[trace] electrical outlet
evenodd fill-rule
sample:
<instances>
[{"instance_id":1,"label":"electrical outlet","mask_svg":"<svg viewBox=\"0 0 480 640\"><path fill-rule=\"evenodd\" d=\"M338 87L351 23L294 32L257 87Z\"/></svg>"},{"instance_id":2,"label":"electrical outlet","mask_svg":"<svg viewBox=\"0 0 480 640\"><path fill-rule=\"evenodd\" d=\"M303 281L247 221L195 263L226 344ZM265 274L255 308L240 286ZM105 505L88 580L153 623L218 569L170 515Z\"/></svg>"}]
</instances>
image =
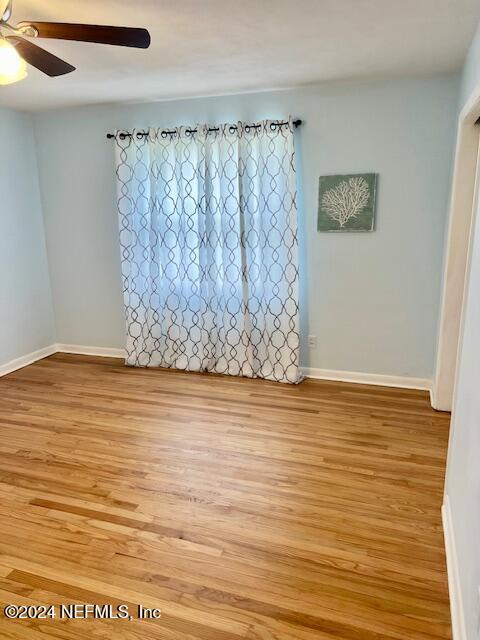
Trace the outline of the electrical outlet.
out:
<instances>
[{"instance_id":1,"label":"electrical outlet","mask_svg":"<svg viewBox=\"0 0 480 640\"><path fill-rule=\"evenodd\" d=\"M311 335L309 335L308 338L308 347L312 349L316 348L317 346L317 336Z\"/></svg>"}]
</instances>

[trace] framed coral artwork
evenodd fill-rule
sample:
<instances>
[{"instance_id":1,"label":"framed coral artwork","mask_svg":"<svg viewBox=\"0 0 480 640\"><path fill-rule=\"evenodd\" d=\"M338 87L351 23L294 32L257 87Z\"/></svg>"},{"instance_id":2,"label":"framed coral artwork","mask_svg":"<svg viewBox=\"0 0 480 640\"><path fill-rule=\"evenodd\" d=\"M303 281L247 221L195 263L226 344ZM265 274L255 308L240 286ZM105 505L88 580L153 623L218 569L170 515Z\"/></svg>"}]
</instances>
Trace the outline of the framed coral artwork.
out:
<instances>
[{"instance_id":1,"label":"framed coral artwork","mask_svg":"<svg viewBox=\"0 0 480 640\"><path fill-rule=\"evenodd\" d=\"M376 196L377 173L364 173L362 174L330 175L320 177L319 188L318 231L337 232L373 231L374 227Z\"/></svg>"}]
</instances>

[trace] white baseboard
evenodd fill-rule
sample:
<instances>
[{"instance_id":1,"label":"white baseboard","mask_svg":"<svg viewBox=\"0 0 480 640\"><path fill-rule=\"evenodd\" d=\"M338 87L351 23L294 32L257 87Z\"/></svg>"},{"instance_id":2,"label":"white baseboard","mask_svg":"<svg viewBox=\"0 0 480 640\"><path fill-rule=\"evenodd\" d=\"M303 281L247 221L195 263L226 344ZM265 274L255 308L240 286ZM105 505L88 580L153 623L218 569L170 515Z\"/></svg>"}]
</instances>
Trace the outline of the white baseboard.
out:
<instances>
[{"instance_id":1,"label":"white baseboard","mask_svg":"<svg viewBox=\"0 0 480 640\"><path fill-rule=\"evenodd\" d=\"M452 622L452 632L453 640L467 640L463 606L459 574L458 559L456 549L452 516L450 504L448 495L446 494L442 508L442 517L444 536L447 566L451 616Z\"/></svg>"},{"instance_id":2,"label":"white baseboard","mask_svg":"<svg viewBox=\"0 0 480 640\"><path fill-rule=\"evenodd\" d=\"M102 357L121 358L125 358L125 350L123 349L96 347L85 346L81 345L61 344L56 344L56 351L58 352L76 354L98 356Z\"/></svg>"},{"instance_id":3,"label":"white baseboard","mask_svg":"<svg viewBox=\"0 0 480 640\"><path fill-rule=\"evenodd\" d=\"M56 345L53 344L25 355L19 358L10 361L4 364L0 364L0 377L8 374L14 371L29 365L37 361L53 354L57 351Z\"/></svg>"},{"instance_id":4,"label":"white baseboard","mask_svg":"<svg viewBox=\"0 0 480 640\"><path fill-rule=\"evenodd\" d=\"M402 377L387 375L331 370L311 368L302 368L304 375L310 378L325 380L346 382L413 389L431 390L431 383L429 379ZM28 365L34 362L57 352L104 357L119 358L125 358L125 350L123 349L57 343L39 350L0 366L0 376L5 375L10 372Z\"/></svg>"},{"instance_id":5,"label":"white baseboard","mask_svg":"<svg viewBox=\"0 0 480 640\"><path fill-rule=\"evenodd\" d=\"M306 377L335 381L341 381L383 386L406 388L409 389L431 390L431 380L419 378L401 377L387 375L349 372L345 371L326 370L311 368L302 368L302 371ZM67 353L118 358L125 358L125 350L113 348L93 347L79 345L57 344L57 351Z\"/></svg>"},{"instance_id":6,"label":"white baseboard","mask_svg":"<svg viewBox=\"0 0 480 640\"><path fill-rule=\"evenodd\" d=\"M430 400L432 408L438 411L447 412L452 412L452 407L450 402L442 404L438 402L436 393L435 388L435 381L432 381L432 387L430 390Z\"/></svg>"},{"instance_id":7,"label":"white baseboard","mask_svg":"<svg viewBox=\"0 0 480 640\"><path fill-rule=\"evenodd\" d=\"M364 384L411 389L431 390L431 380L424 378L418 378L367 373L311 368L302 368L302 370L307 377L316 379Z\"/></svg>"}]
</instances>

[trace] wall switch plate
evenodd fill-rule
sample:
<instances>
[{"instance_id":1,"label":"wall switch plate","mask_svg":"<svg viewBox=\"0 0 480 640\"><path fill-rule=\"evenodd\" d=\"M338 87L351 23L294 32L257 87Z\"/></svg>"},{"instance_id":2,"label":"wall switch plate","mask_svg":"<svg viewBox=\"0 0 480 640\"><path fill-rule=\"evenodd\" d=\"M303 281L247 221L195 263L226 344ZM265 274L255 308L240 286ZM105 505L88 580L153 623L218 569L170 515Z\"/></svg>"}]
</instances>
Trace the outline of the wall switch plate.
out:
<instances>
[{"instance_id":1,"label":"wall switch plate","mask_svg":"<svg viewBox=\"0 0 480 640\"><path fill-rule=\"evenodd\" d=\"M317 336L311 335L309 335L308 338L308 347L311 348L316 348L317 346Z\"/></svg>"}]
</instances>

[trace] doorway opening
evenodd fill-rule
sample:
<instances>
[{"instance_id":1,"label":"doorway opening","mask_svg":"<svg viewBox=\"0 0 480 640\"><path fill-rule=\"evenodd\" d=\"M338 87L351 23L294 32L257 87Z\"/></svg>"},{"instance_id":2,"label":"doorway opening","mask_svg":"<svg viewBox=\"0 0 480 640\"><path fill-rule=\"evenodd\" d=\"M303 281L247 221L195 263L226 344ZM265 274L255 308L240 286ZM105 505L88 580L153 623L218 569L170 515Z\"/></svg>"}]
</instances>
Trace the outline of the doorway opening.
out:
<instances>
[{"instance_id":1,"label":"doorway opening","mask_svg":"<svg viewBox=\"0 0 480 640\"><path fill-rule=\"evenodd\" d=\"M452 410L458 356L461 339L465 287L469 271L469 252L478 188L479 147L480 131L480 88L467 103L459 116L446 247L436 364L431 396L432 405L436 410L447 411Z\"/></svg>"}]
</instances>

